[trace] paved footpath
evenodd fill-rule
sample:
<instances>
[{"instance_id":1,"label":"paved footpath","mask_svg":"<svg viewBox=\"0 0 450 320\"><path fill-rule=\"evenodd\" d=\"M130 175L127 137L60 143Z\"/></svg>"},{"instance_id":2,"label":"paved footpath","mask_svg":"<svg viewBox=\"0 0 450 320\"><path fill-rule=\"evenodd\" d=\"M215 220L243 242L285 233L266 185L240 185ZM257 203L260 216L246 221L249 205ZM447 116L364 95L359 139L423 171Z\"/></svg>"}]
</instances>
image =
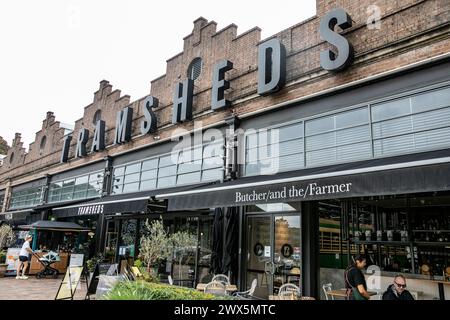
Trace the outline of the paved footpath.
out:
<instances>
[{"instance_id":1,"label":"paved footpath","mask_svg":"<svg viewBox=\"0 0 450 320\"><path fill-rule=\"evenodd\" d=\"M29 276L29 278L25 280L15 279L15 277L9 277L0 278L0 300L54 300L59 287L63 278L63 275L59 275L58 279L43 278L45 279L38 279L34 276ZM80 283L75 293L74 300L84 300L87 288L85 282L80 282Z\"/></svg>"}]
</instances>

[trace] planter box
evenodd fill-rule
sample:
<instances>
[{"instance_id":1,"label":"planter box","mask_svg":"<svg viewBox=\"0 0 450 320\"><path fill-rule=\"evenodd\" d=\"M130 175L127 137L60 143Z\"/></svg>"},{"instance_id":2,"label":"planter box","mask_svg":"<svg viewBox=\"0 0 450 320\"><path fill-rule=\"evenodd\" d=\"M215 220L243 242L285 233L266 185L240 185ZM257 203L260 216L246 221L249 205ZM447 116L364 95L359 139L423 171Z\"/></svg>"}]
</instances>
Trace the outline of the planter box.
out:
<instances>
[{"instance_id":1,"label":"planter box","mask_svg":"<svg viewBox=\"0 0 450 320\"><path fill-rule=\"evenodd\" d=\"M6 264L0 264L0 278L3 278L5 275L7 268L8 265Z\"/></svg>"}]
</instances>

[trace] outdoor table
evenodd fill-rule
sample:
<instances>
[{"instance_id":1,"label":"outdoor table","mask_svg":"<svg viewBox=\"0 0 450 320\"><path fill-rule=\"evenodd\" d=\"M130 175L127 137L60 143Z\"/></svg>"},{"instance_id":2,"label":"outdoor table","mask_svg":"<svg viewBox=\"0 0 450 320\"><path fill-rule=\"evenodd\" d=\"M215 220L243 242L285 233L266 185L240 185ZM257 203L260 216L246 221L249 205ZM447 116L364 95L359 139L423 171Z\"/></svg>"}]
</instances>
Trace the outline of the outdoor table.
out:
<instances>
[{"instance_id":1,"label":"outdoor table","mask_svg":"<svg viewBox=\"0 0 450 320\"><path fill-rule=\"evenodd\" d=\"M237 287L238 286L234 285L229 284L231 285L226 285L226 290L228 293L232 293L238 291ZM196 290L204 292L205 288L207 284L205 283L200 283L196 286Z\"/></svg>"},{"instance_id":2,"label":"outdoor table","mask_svg":"<svg viewBox=\"0 0 450 320\"><path fill-rule=\"evenodd\" d=\"M269 295L269 300L315 300L315 298L313 297L305 296L301 296L296 299L294 296L295 295L281 295L283 296L275 295Z\"/></svg>"},{"instance_id":3,"label":"outdoor table","mask_svg":"<svg viewBox=\"0 0 450 320\"><path fill-rule=\"evenodd\" d=\"M347 296L346 289L336 289L334 290L328 291L327 294L328 295L335 297L342 297L347 298ZM368 291L368 294L371 296L377 295L377 292Z\"/></svg>"},{"instance_id":4,"label":"outdoor table","mask_svg":"<svg viewBox=\"0 0 450 320\"><path fill-rule=\"evenodd\" d=\"M432 280L433 283L437 283L438 285L439 295L439 299L441 300L445 300L444 284L448 285L449 283L450 285L450 281L444 281Z\"/></svg>"}]
</instances>

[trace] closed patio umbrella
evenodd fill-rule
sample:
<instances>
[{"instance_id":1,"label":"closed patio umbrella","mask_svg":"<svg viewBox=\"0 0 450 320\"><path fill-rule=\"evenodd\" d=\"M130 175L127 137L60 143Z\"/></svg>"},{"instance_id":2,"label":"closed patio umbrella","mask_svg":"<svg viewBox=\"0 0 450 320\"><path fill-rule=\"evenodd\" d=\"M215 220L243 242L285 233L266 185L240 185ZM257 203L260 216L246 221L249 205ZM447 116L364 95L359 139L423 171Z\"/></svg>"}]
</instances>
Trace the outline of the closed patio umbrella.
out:
<instances>
[{"instance_id":1,"label":"closed patio umbrella","mask_svg":"<svg viewBox=\"0 0 450 320\"><path fill-rule=\"evenodd\" d=\"M229 273L231 282L233 282L236 275L237 275L238 263L238 248L239 226L239 215L237 207L228 207L226 212L225 219L225 234L224 253L222 271L225 274Z\"/></svg>"},{"instance_id":2,"label":"closed patio umbrella","mask_svg":"<svg viewBox=\"0 0 450 320\"><path fill-rule=\"evenodd\" d=\"M223 245L223 212L222 208L216 208L214 213L213 232L213 238L211 258L211 273L218 274L222 273L222 267Z\"/></svg>"}]
</instances>

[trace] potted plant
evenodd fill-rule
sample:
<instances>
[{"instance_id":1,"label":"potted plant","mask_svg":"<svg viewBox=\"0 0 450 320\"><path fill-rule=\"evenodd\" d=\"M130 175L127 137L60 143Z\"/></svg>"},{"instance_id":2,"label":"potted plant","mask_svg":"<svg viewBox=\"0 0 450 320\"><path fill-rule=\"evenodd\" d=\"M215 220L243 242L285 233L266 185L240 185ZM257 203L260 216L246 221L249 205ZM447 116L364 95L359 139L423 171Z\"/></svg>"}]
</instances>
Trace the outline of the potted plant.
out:
<instances>
[{"instance_id":1,"label":"potted plant","mask_svg":"<svg viewBox=\"0 0 450 320\"><path fill-rule=\"evenodd\" d=\"M153 276L157 276L159 264L163 261L171 257L172 253L170 246L170 239L168 234L164 228L162 220L155 220L151 222L147 220L144 226L143 235L140 242L140 258L147 268L147 272L148 272Z\"/></svg>"},{"instance_id":2,"label":"potted plant","mask_svg":"<svg viewBox=\"0 0 450 320\"><path fill-rule=\"evenodd\" d=\"M6 258L6 252L4 250L0 250L0 278L4 277L5 274L7 269Z\"/></svg>"}]
</instances>

